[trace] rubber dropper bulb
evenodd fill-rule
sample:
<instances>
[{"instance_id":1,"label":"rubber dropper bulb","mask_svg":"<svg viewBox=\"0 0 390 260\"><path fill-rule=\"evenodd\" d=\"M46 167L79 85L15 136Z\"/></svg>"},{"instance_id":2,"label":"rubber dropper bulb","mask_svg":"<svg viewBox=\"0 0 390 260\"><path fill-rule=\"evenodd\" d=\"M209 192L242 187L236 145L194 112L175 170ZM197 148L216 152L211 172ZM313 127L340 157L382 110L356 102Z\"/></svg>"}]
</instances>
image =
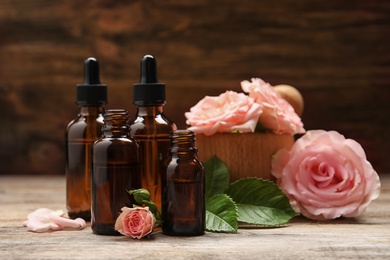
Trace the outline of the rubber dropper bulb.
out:
<instances>
[{"instance_id":1,"label":"rubber dropper bulb","mask_svg":"<svg viewBox=\"0 0 390 260\"><path fill-rule=\"evenodd\" d=\"M99 63L96 58L90 57L84 61L84 82L77 85L77 96L76 103L80 105L99 105L107 103L107 87L105 84L101 84L100 79L99 67Z\"/></svg>"},{"instance_id":2,"label":"rubber dropper bulb","mask_svg":"<svg viewBox=\"0 0 390 260\"><path fill-rule=\"evenodd\" d=\"M97 60L95 58L91 57L84 61L84 83L82 84L86 85L101 84L100 81L99 64Z\"/></svg>"},{"instance_id":3,"label":"rubber dropper bulb","mask_svg":"<svg viewBox=\"0 0 390 260\"><path fill-rule=\"evenodd\" d=\"M133 100L135 105L140 106L152 106L161 105L165 103L165 83L158 83L157 68L157 63L155 58L151 55L146 55L141 59L140 66L140 82L133 85Z\"/></svg>"},{"instance_id":4,"label":"rubber dropper bulb","mask_svg":"<svg viewBox=\"0 0 390 260\"><path fill-rule=\"evenodd\" d=\"M140 83L144 83L142 84L149 83L158 83L157 69L157 65L156 60L152 55L145 55L141 61L141 76Z\"/></svg>"}]
</instances>

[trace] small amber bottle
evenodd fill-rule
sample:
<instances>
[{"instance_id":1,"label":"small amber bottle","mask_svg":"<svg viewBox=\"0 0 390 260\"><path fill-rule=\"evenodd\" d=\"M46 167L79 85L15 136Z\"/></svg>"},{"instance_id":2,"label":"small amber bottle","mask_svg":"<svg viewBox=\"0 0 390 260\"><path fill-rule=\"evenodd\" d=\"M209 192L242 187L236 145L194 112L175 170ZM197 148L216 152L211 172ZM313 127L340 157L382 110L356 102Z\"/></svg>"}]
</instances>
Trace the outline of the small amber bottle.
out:
<instances>
[{"instance_id":1,"label":"small amber bottle","mask_svg":"<svg viewBox=\"0 0 390 260\"><path fill-rule=\"evenodd\" d=\"M163 168L162 177L163 196L162 213L163 222L162 227L163 234L177 236L195 236L204 234L205 224L205 201L204 197L205 187L205 172L204 167L197 157L197 150L194 145L195 143L195 135L192 131L186 130L177 130L172 132L170 140L170 149L169 156Z\"/></svg>"},{"instance_id":2,"label":"small amber bottle","mask_svg":"<svg viewBox=\"0 0 390 260\"><path fill-rule=\"evenodd\" d=\"M145 55L141 61L140 68L140 83L134 84L133 89L133 97L134 103L137 107L137 112L135 120L131 125L131 134L140 142L141 154L143 160L142 169L142 188L146 189L150 192L152 201L156 204L159 209L161 208L161 168L168 155L169 143L169 138L171 130L176 130L176 125L167 118L163 112L163 107L166 103L165 88L165 83L158 83L157 70L157 64L155 58L150 55Z\"/></svg>"},{"instance_id":3,"label":"small amber bottle","mask_svg":"<svg viewBox=\"0 0 390 260\"><path fill-rule=\"evenodd\" d=\"M89 58L84 61L84 83L77 85L77 97L76 102L79 106L79 112L76 118L69 123L66 129L65 139L66 161L66 206L69 217L73 219L80 217L87 221L90 221L91 215L91 168L91 148L94 142L101 134L101 129L103 125L103 120L104 106L107 102L107 86L100 83L99 72L99 62L94 58Z\"/></svg>"},{"instance_id":4,"label":"small amber bottle","mask_svg":"<svg viewBox=\"0 0 390 260\"><path fill-rule=\"evenodd\" d=\"M139 146L138 141L130 137L130 130L127 124L128 118L128 112L122 109L110 109L105 112L104 119L103 135L94 144L92 150L92 221L91 219L93 233L104 235L120 235L114 228L115 222L121 211L123 206L132 207L134 202L127 191L131 189L141 189L140 163Z\"/></svg>"}]
</instances>

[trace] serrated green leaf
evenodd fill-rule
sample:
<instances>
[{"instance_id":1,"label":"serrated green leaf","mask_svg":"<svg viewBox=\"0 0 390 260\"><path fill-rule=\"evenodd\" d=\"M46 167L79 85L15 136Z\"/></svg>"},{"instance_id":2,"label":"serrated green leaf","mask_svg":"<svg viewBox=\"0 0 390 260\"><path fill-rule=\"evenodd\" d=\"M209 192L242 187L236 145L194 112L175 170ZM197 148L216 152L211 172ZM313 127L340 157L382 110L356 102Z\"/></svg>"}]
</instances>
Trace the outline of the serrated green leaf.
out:
<instances>
[{"instance_id":1,"label":"serrated green leaf","mask_svg":"<svg viewBox=\"0 0 390 260\"><path fill-rule=\"evenodd\" d=\"M222 194L226 190L229 185L230 181L230 173L227 167L218 157L214 156L208 160L204 163L206 175L205 178L205 197L206 199L212 196L218 194Z\"/></svg>"},{"instance_id":2,"label":"serrated green leaf","mask_svg":"<svg viewBox=\"0 0 390 260\"><path fill-rule=\"evenodd\" d=\"M224 194L218 194L211 197L206 200L206 230L216 232L237 233L238 226L237 217L238 216L237 212L237 208L234 202L228 195Z\"/></svg>"},{"instance_id":3,"label":"serrated green leaf","mask_svg":"<svg viewBox=\"0 0 390 260\"><path fill-rule=\"evenodd\" d=\"M273 182L255 178L248 178L236 181L229 186L225 193L231 197L236 203L238 210L238 221L253 224L268 226L276 226L288 223L296 214L292 208L287 197L279 187Z\"/></svg>"}]
</instances>

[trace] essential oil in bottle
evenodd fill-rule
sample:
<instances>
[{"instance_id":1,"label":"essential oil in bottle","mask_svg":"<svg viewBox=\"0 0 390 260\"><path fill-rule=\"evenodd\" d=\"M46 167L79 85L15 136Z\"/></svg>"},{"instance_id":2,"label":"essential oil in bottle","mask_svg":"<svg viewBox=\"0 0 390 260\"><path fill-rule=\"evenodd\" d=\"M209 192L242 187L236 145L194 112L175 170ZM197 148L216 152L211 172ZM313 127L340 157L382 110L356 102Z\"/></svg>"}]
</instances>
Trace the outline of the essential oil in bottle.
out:
<instances>
[{"instance_id":1,"label":"essential oil in bottle","mask_svg":"<svg viewBox=\"0 0 390 260\"><path fill-rule=\"evenodd\" d=\"M94 143L92 151L92 229L94 234L109 235L120 235L114 228L116 220L124 206L131 207L135 202L132 197L128 194L128 190L141 188L139 143L134 139L130 137L130 130L127 124L128 120L128 112L122 109L110 109L105 112L104 119L103 135Z\"/></svg>"},{"instance_id":2,"label":"essential oil in bottle","mask_svg":"<svg viewBox=\"0 0 390 260\"><path fill-rule=\"evenodd\" d=\"M176 125L169 120L163 113L163 107L166 103L165 84L158 82L157 69L157 64L155 58L150 55L145 55L141 61L140 78L140 83L133 85L133 97L134 103L137 107L137 112L135 120L131 125L131 134L140 142L142 161L143 159L142 170L142 188L146 189L150 192L152 201L156 204L158 208L161 208L161 168L168 154L169 142L169 136L171 131L176 129Z\"/></svg>"},{"instance_id":3,"label":"essential oil in bottle","mask_svg":"<svg viewBox=\"0 0 390 260\"><path fill-rule=\"evenodd\" d=\"M163 190L162 215L163 220L162 229L163 234L175 236L195 236L204 234L205 224L205 201L204 197L205 187L205 171L204 167L197 157L197 150L194 145L195 143L195 136L194 132L187 130L178 130L171 133L169 156L162 170L162 186Z\"/></svg>"},{"instance_id":4,"label":"essential oil in bottle","mask_svg":"<svg viewBox=\"0 0 390 260\"><path fill-rule=\"evenodd\" d=\"M94 58L89 58L84 61L84 82L77 85L77 95L76 102L79 107L79 112L76 118L71 121L67 127L65 136L66 162L66 206L69 217L73 219L80 217L87 221L90 221L91 215L91 149L93 142L101 135L101 129L103 125L103 120L104 106L107 102L107 86L100 83L99 70L99 62Z\"/></svg>"}]
</instances>

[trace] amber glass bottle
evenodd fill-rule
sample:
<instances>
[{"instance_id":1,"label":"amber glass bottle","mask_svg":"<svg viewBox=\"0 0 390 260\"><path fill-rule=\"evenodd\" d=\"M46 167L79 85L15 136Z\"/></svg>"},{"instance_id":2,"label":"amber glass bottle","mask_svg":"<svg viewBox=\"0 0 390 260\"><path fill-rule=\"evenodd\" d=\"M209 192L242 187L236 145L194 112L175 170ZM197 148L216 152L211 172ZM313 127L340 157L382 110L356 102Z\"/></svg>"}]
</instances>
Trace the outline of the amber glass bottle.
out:
<instances>
[{"instance_id":1,"label":"amber glass bottle","mask_svg":"<svg viewBox=\"0 0 390 260\"><path fill-rule=\"evenodd\" d=\"M162 228L163 234L177 236L195 236L204 234L205 224L205 201L204 197L205 187L205 172L204 167L197 157L197 150L194 145L195 141L195 135L192 131L186 130L178 130L171 133L169 156L163 168L162 179L163 194L162 215L163 221Z\"/></svg>"},{"instance_id":2,"label":"amber glass bottle","mask_svg":"<svg viewBox=\"0 0 390 260\"><path fill-rule=\"evenodd\" d=\"M93 58L89 58L84 61L84 83L77 85L77 97L76 102L79 106L79 112L76 118L69 123L67 127L65 136L66 162L66 199L67 211L70 218L74 219L79 217L90 222L91 214L91 168L91 147L94 142L101 134L101 129L103 125L103 120L104 106L107 102L107 89L106 85L100 83L99 72L99 65L97 60Z\"/></svg>"},{"instance_id":3,"label":"amber glass bottle","mask_svg":"<svg viewBox=\"0 0 390 260\"><path fill-rule=\"evenodd\" d=\"M127 125L128 117L128 112L119 108L114 110L107 110L104 116L104 120L103 135L94 143L92 151L92 229L94 234L109 235L120 235L114 228L116 219L124 206L131 207L135 203L126 190L141 188L140 164L139 145L137 141L130 137L129 126Z\"/></svg>"},{"instance_id":4,"label":"amber glass bottle","mask_svg":"<svg viewBox=\"0 0 390 260\"><path fill-rule=\"evenodd\" d=\"M150 192L152 201L156 204L158 208L161 208L161 168L168 154L169 142L169 136L171 131L176 129L176 125L169 120L163 113L163 107L166 101L165 94L165 84L158 83L156 59L150 55L145 55L141 61L141 74L140 83L134 85L133 90L133 95L134 103L137 107L137 113L136 118L131 125L131 134L140 142L141 150L141 155L143 160L142 169L142 188L146 189Z\"/></svg>"}]
</instances>

